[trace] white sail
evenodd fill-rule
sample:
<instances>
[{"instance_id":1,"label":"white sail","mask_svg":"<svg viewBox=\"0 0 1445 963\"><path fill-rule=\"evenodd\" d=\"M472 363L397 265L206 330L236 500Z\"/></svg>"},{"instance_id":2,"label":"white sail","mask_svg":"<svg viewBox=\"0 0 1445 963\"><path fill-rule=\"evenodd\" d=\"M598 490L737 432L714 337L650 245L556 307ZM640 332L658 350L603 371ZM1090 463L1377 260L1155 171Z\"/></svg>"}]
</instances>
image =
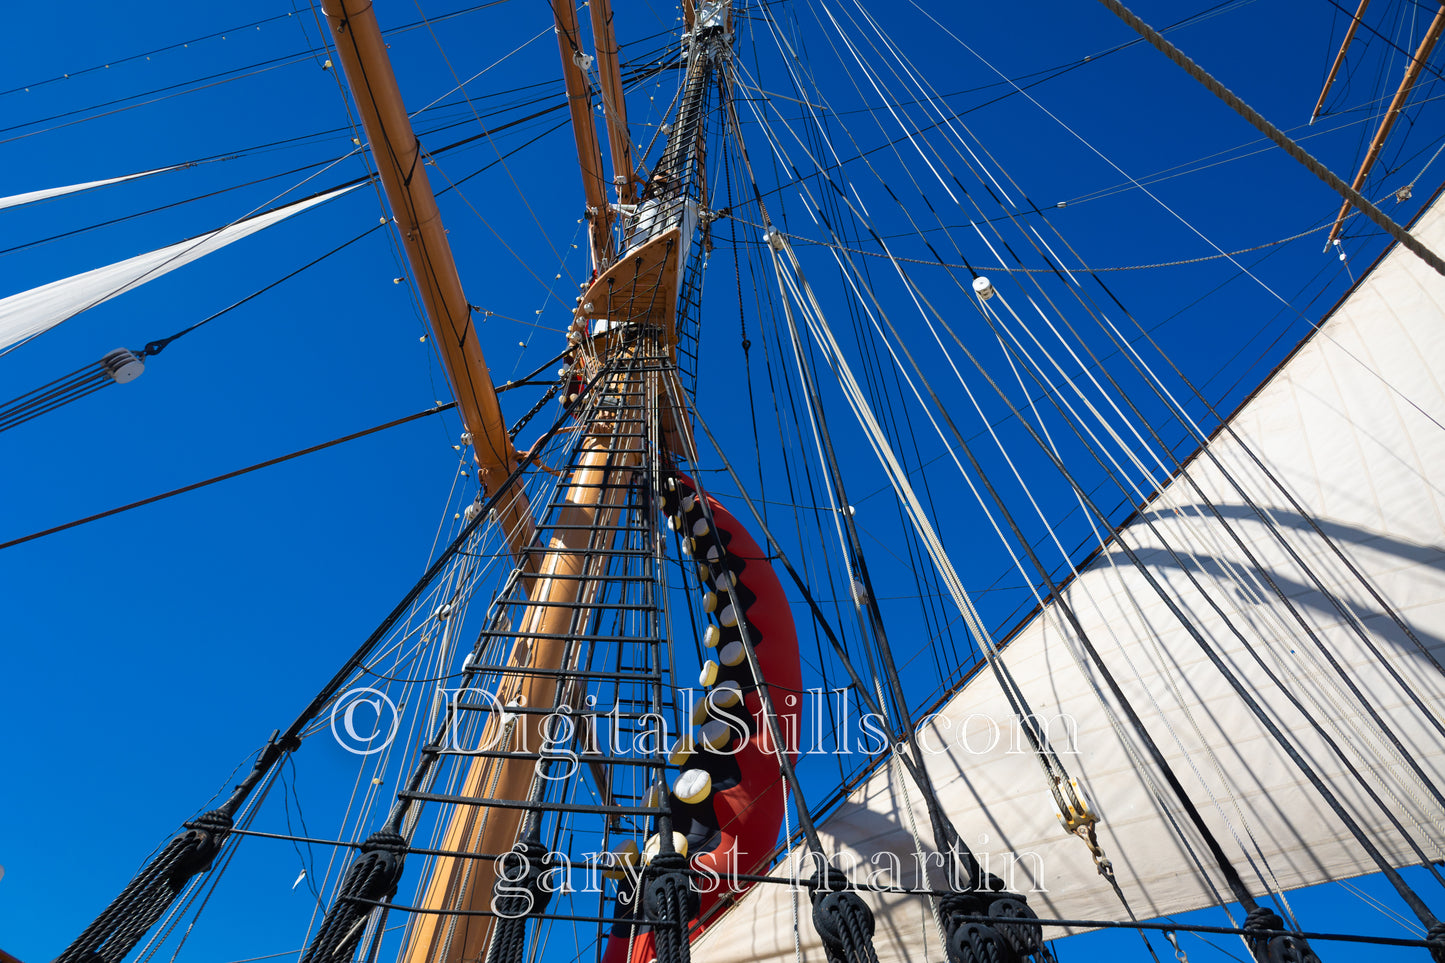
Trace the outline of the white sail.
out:
<instances>
[{"instance_id":1,"label":"white sail","mask_svg":"<svg viewBox=\"0 0 1445 963\"><path fill-rule=\"evenodd\" d=\"M1445 281L1409 253L1395 248L1232 420L1233 427L1363 571L1439 661L1445 659L1445 369ZM1065 591L1081 621L1252 891L1287 889L1376 871L1375 865L1118 549L1126 539L1324 778L1378 846L1396 866L1419 862L1394 827L1183 576L1141 519L1133 520ZM975 676L923 729L929 764L944 806L967 842L1046 919L1120 919L1123 909L1080 841L1061 830L1047 785L991 673ZM1002 656L1100 819L1099 839L1135 912L1143 919L1215 904L1209 885L1228 895L1217 870L1204 879L1170 825L1188 823L1172 796L1151 796L1135 762L1144 758L1131 731L1132 755L1101 707L1102 683L1052 607L1024 627ZM1389 747L1277 601L1250 597L1242 632L1332 737L1361 751L1350 758L1433 859L1441 855L1442 808ZM1445 740L1292 562L1214 466L1201 456L1189 469L1400 737L1407 751L1437 785L1445 782ZM1272 515L1306 563L1360 616L1372 641L1434 712L1445 706L1445 681L1227 434L1219 434L1210 449ZM900 856L903 886L920 885L911 826L930 839L919 791L886 765L870 775L820 826L825 843L868 871L888 852ZM788 886L757 885L701 937L694 954L713 963L791 961L797 937L808 959L824 959L814 928L806 919L796 929ZM1248 564L1237 546L1187 510L1200 500L1177 478L1151 502L1149 515L1173 545L1201 536L1220 549L1185 559L1213 595L1242 593L1220 570ZM942 948L925 899L875 896L878 956L883 963L943 959ZM1445 207L1438 203L1421 218L1414 233L1436 250L1445 249ZM792 860L784 860L774 875L789 875ZM810 913L805 892L797 911Z\"/></svg>"},{"instance_id":2,"label":"white sail","mask_svg":"<svg viewBox=\"0 0 1445 963\"><path fill-rule=\"evenodd\" d=\"M31 204L54 197L75 193L175 170L184 165L173 166L105 179L38 190L0 198L0 210Z\"/></svg>"},{"instance_id":3,"label":"white sail","mask_svg":"<svg viewBox=\"0 0 1445 963\"><path fill-rule=\"evenodd\" d=\"M0 353L31 338L80 313L217 250L352 189L345 187L242 220L220 229L112 264L20 292L0 300Z\"/></svg>"}]
</instances>

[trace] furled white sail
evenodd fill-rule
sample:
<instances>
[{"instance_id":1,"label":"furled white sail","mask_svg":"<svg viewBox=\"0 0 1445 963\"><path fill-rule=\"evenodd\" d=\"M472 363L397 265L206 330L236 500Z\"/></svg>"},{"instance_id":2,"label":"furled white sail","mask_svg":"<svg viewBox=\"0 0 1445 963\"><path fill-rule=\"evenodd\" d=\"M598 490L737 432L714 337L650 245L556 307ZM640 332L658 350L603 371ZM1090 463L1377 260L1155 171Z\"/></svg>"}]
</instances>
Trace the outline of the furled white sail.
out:
<instances>
[{"instance_id":1,"label":"furled white sail","mask_svg":"<svg viewBox=\"0 0 1445 963\"><path fill-rule=\"evenodd\" d=\"M176 165L168 167L76 184L38 190L0 198L0 210L31 204L54 197L80 192L179 169L184 165Z\"/></svg>"},{"instance_id":2,"label":"furled white sail","mask_svg":"<svg viewBox=\"0 0 1445 963\"><path fill-rule=\"evenodd\" d=\"M0 300L0 352L44 332L77 314L283 220L351 190L345 187L242 220L220 229L109 265L23 291Z\"/></svg>"},{"instance_id":3,"label":"furled white sail","mask_svg":"<svg viewBox=\"0 0 1445 963\"><path fill-rule=\"evenodd\" d=\"M1438 661L1445 661L1445 281L1408 252L1395 249L1231 421L1235 430L1395 607ZM1255 895L1374 871L1376 867L1117 548L1126 539L1396 866L1419 861L1381 811L1185 578L1141 519L1133 520L1065 591L1078 616ZM1102 707L1103 685L1053 607L1022 629L1003 656L1100 820L1099 838L1133 909L1142 918L1172 914L1216 903L1210 887L1228 894L1213 864L1201 874L1170 823L1187 824L1173 796L1150 792L1158 781L1123 719L1118 730ZM1120 901L1094 867L1086 847L1061 829L1047 785L992 675L982 673L949 700L921 732L944 805L967 842L1046 919L1122 919ZM1152 501L1149 515L1171 543L1200 546L1185 560L1213 596L1241 599L1247 640L1333 737L1429 855L1440 859L1445 816L1276 600L1240 588L1224 573L1249 565L1217 525L1194 514L1196 494L1177 478ZM1189 469L1437 785L1445 784L1445 740L1205 457ZM1360 616L1374 645L1437 714L1445 707L1445 681L1227 434L1217 435L1210 449L1270 513L1296 552ZM913 825L929 840L920 792L885 765L865 780L819 827L828 847L861 865L861 880L892 853L900 858L903 887L926 882L917 873ZM813 925L786 885L757 885L697 941L694 957L711 963L793 960L795 933L807 959L824 959ZM927 901L915 897L869 897L878 912L877 951L881 962L943 960ZM1414 233L1436 250L1445 250L1445 205L1423 215ZM1333 929L1332 920L1305 920L1306 928Z\"/></svg>"}]
</instances>

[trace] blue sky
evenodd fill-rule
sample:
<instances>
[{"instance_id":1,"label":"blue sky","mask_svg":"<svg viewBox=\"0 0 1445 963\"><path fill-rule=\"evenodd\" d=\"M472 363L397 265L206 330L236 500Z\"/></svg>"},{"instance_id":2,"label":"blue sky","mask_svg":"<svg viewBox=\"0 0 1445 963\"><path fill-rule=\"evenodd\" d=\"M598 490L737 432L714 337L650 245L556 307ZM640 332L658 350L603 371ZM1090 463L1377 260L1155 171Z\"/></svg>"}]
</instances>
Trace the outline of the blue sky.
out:
<instances>
[{"instance_id":1,"label":"blue sky","mask_svg":"<svg viewBox=\"0 0 1445 963\"><path fill-rule=\"evenodd\" d=\"M456 418L435 417L0 553L7 738L1 742L0 945L28 963L52 957L122 885L147 852L226 783L230 772L301 706L424 568L439 530L470 493L457 478ZM0 66L0 161L5 195L193 161L186 170L0 214L0 297L175 241L365 173L355 155L301 184L351 147L346 108L311 9L282 3L227 7L158 2L130 10L86 2L9 10ZM967 122L1020 189L1094 266L1123 267L1190 261L1253 247L1312 229L1339 206L1330 193L1152 51L1139 45L1102 56L1131 37L1101 6L1049 2L1029 6L925 4L989 61L974 59L907 3L867 5ZM0 435L0 542L424 409L447 397L393 241L380 232L169 347L141 377ZM556 112L439 158L434 184L478 173L441 202L471 302L494 313L478 327L498 379L527 372L559 352L574 280L584 275L581 198L570 137ZM1311 238L1249 253L1259 284L1223 260L1107 274L1112 289L1226 410L1246 394L1381 248L1375 230L1347 232L1348 269ZM375 225L383 212L377 193L365 188L74 319L0 359L8 399L124 345L134 349L210 315ZM547 5L510 1L393 35L392 52L410 108L447 101L417 119L431 149L477 132L476 113L554 101L560 89ZM1217 7L1142 3L1138 12L1160 25L1210 9L1218 14L1170 35L1254 106L1291 130L1307 120L1344 19L1332 5L1260 0ZM699 403L738 461L751 451L732 267L721 244L710 270ZM1373 36L1305 144L1342 173L1353 170L1381 79L1398 74L1399 55ZM836 99L833 144L844 157L879 144L887 131L864 111L811 5L796 4L797 33L810 68ZM903 549L881 477L850 427L840 424L864 531L877 542L881 588L903 597L909 582L890 562ZM1389 150L1373 196L1384 196L1424 169L1413 203L1385 207L1406 220L1445 169L1426 166L1439 143L1440 109L1424 102ZM998 625L1029 602L1001 551L973 535L977 521L961 510L943 534L979 548L959 560L971 589L997 588L984 611ZM294 949L296 935L235 907L218 910L246 939L199 930L197 948L223 960ZM676 10L647 3L618 12L625 57L659 49ZM1334 891L1317 896L1316 918L1374 932L1397 931L1361 903ZM331 813L328 790L348 761L320 754L297 778L318 823ZM785 94L788 79L756 19L743 58L765 89ZM250 886L285 890L296 872L248 850L235 871ZM847 165L883 229L908 229L867 170ZM637 131L659 121L673 73L633 92ZM902 600L889 608L908 657L926 650L918 607ZM461 8L413 4L378 8L384 27L411 24ZM1408 46L1416 9L1392 4L1373 25ZM812 231L796 190L785 189L771 211L793 232ZM1000 86L991 68L1027 81L1075 65L1029 91L1054 117ZM881 179L906 192L911 167L884 150L875 155ZM1122 943L1094 936L1065 944L1077 959L1113 955ZM749 150L766 180L782 175L751 125ZM1174 171L1143 197L1105 157L1135 177ZM945 681L921 671L909 695L926 702ZM449 91L490 64L461 104ZM510 418L530 408L532 396L507 398Z\"/></svg>"}]
</instances>

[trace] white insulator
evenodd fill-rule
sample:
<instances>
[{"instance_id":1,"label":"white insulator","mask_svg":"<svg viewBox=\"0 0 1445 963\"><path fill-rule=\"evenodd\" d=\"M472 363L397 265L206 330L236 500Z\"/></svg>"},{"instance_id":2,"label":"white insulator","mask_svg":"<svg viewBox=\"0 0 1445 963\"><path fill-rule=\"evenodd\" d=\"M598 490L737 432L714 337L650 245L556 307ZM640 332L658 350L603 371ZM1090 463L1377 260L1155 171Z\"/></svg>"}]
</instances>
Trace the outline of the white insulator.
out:
<instances>
[{"instance_id":1,"label":"white insulator","mask_svg":"<svg viewBox=\"0 0 1445 963\"><path fill-rule=\"evenodd\" d=\"M746 654L744 647L740 641L734 640L720 650L719 657L721 663L728 666L737 666L744 661Z\"/></svg>"},{"instance_id":2,"label":"white insulator","mask_svg":"<svg viewBox=\"0 0 1445 963\"><path fill-rule=\"evenodd\" d=\"M710 720L700 727L697 740L699 744L709 749L718 750L725 748L731 740L734 732L721 720Z\"/></svg>"},{"instance_id":3,"label":"white insulator","mask_svg":"<svg viewBox=\"0 0 1445 963\"><path fill-rule=\"evenodd\" d=\"M721 708L729 708L741 702L741 688L737 682L728 679L718 685L709 695L708 700L714 705Z\"/></svg>"},{"instance_id":4,"label":"white insulator","mask_svg":"<svg viewBox=\"0 0 1445 963\"><path fill-rule=\"evenodd\" d=\"M568 369L564 367L557 369L557 377L559 380L566 377L568 373Z\"/></svg>"},{"instance_id":5,"label":"white insulator","mask_svg":"<svg viewBox=\"0 0 1445 963\"><path fill-rule=\"evenodd\" d=\"M683 554L689 557L693 556L695 549L695 541L691 538L686 538L682 540L681 546Z\"/></svg>"},{"instance_id":6,"label":"white insulator","mask_svg":"<svg viewBox=\"0 0 1445 963\"><path fill-rule=\"evenodd\" d=\"M690 721L693 726L701 726L705 724L709 717L709 707L707 699L705 698L695 703L693 707Z\"/></svg>"},{"instance_id":7,"label":"white insulator","mask_svg":"<svg viewBox=\"0 0 1445 963\"><path fill-rule=\"evenodd\" d=\"M983 276L979 276L974 279L972 283L973 290L980 299L985 301L993 297L996 292L994 287L989 279Z\"/></svg>"},{"instance_id":8,"label":"white insulator","mask_svg":"<svg viewBox=\"0 0 1445 963\"><path fill-rule=\"evenodd\" d=\"M698 519L694 524L692 528L693 534L698 537L703 537L709 533L710 527L706 519Z\"/></svg>"},{"instance_id":9,"label":"white insulator","mask_svg":"<svg viewBox=\"0 0 1445 963\"><path fill-rule=\"evenodd\" d=\"M717 580L719 586L725 588L729 587L736 588L738 583L735 573L728 571L724 571L719 576Z\"/></svg>"},{"instance_id":10,"label":"white insulator","mask_svg":"<svg viewBox=\"0 0 1445 963\"><path fill-rule=\"evenodd\" d=\"M719 548L715 545L709 548L706 554L707 561L716 562L720 560L721 556Z\"/></svg>"},{"instance_id":11,"label":"white insulator","mask_svg":"<svg viewBox=\"0 0 1445 963\"><path fill-rule=\"evenodd\" d=\"M592 312L593 308L593 303L589 301L583 303L581 307L583 311L588 313Z\"/></svg>"},{"instance_id":12,"label":"white insulator","mask_svg":"<svg viewBox=\"0 0 1445 963\"><path fill-rule=\"evenodd\" d=\"M704 687L712 686L717 680L719 669L719 665L716 661L708 660L703 665L699 675L699 686Z\"/></svg>"},{"instance_id":13,"label":"white insulator","mask_svg":"<svg viewBox=\"0 0 1445 963\"><path fill-rule=\"evenodd\" d=\"M672 491L676 489L676 479L669 476L664 482L664 488L667 490Z\"/></svg>"},{"instance_id":14,"label":"white insulator","mask_svg":"<svg viewBox=\"0 0 1445 963\"><path fill-rule=\"evenodd\" d=\"M670 751L668 761L671 766L681 767L695 752L695 747L693 739L690 735L682 735L676 741Z\"/></svg>"},{"instance_id":15,"label":"white insulator","mask_svg":"<svg viewBox=\"0 0 1445 963\"><path fill-rule=\"evenodd\" d=\"M711 614L717 610L718 606L718 596L715 592L709 591L704 595L702 608L706 614Z\"/></svg>"},{"instance_id":16,"label":"white insulator","mask_svg":"<svg viewBox=\"0 0 1445 963\"><path fill-rule=\"evenodd\" d=\"M704 645L709 648L715 648L719 643L721 639L721 632L718 626L714 625L709 625L705 631L703 639Z\"/></svg>"},{"instance_id":17,"label":"white insulator","mask_svg":"<svg viewBox=\"0 0 1445 963\"><path fill-rule=\"evenodd\" d=\"M773 250L781 252L785 247L785 240L782 234L774 228L768 232L765 236L766 241Z\"/></svg>"},{"instance_id":18,"label":"white insulator","mask_svg":"<svg viewBox=\"0 0 1445 963\"><path fill-rule=\"evenodd\" d=\"M700 769L690 769L683 772L674 783L673 792L678 799L685 803L694 804L702 802L710 795L712 788L712 781L711 776L707 771Z\"/></svg>"},{"instance_id":19,"label":"white insulator","mask_svg":"<svg viewBox=\"0 0 1445 963\"><path fill-rule=\"evenodd\" d=\"M851 594L856 604L861 607L869 604L871 600L871 596L865 583L860 578L854 578L851 583Z\"/></svg>"},{"instance_id":20,"label":"white insulator","mask_svg":"<svg viewBox=\"0 0 1445 963\"><path fill-rule=\"evenodd\" d=\"M680 530L677 516L670 516L668 519L668 525L671 530L675 532Z\"/></svg>"},{"instance_id":21,"label":"white insulator","mask_svg":"<svg viewBox=\"0 0 1445 963\"><path fill-rule=\"evenodd\" d=\"M732 627L737 625L738 621L738 616L733 605L729 604L722 609L719 620L724 627Z\"/></svg>"},{"instance_id":22,"label":"white insulator","mask_svg":"<svg viewBox=\"0 0 1445 963\"><path fill-rule=\"evenodd\" d=\"M104 355L100 362L110 377L117 383L123 384L133 381L143 373L145 367L142 359L126 348L118 348Z\"/></svg>"},{"instance_id":23,"label":"white insulator","mask_svg":"<svg viewBox=\"0 0 1445 963\"><path fill-rule=\"evenodd\" d=\"M707 582L710 576L710 568L705 564L700 563L697 567L697 573L699 581L705 583Z\"/></svg>"},{"instance_id":24,"label":"white insulator","mask_svg":"<svg viewBox=\"0 0 1445 963\"><path fill-rule=\"evenodd\" d=\"M463 515L466 521L471 522L480 512L482 507L479 500L475 500L463 510Z\"/></svg>"},{"instance_id":25,"label":"white insulator","mask_svg":"<svg viewBox=\"0 0 1445 963\"><path fill-rule=\"evenodd\" d=\"M697 496L690 494L683 497L681 503L682 511L685 513L690 512L697 503Z\"/></svg>"},{"instance_id":26,"label":"white insulator","mask_svg":"<svg viewBox=\"0 0 1445 963\"><path fill-rule=\"evenodd\" d=\"M644 864L650 863L653 858L661 853L661 834L654 834L647 842L643 851L643 860ZM685 836L681 833L674 831L672 835L673 850L681 856L687 856L687 841Z\"/></svg>"}]
</instances>

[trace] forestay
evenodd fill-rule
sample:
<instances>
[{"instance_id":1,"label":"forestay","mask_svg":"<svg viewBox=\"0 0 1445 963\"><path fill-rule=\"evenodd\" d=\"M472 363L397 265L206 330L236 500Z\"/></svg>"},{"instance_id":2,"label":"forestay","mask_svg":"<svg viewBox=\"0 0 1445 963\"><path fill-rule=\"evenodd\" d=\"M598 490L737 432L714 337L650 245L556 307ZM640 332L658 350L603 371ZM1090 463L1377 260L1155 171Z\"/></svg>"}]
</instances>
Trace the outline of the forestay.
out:
<instances>
[{"instance_id":1,"label":"forestay","mask_svg":"<svg viewBox=\"0 0 1445 963\"><path fill-rule=\"evenodd\" d=\"M1397 247L1358 285L1328 320L1234 416L1232 426L1366 575L1440 661L1445 661L1445 392L1445 279ZM1097 555L1064 591L1092 639L1255 894L1373 872L1375 866L1119 550ZM1099 838L1131 906L1142 919L1215 904L1210 886L1227 893L1215 870L1207 882L1174 828L1187 824L1176 801L1149 788L1159 781L1124 723L1058 613L1050 608L1022 628L1002 655L1100 820ZM1123 909L1081 842L1061 829L1048 788L991 673L969 681L920 731L941 800L968 844L1045 918L1122 919ZM1278 603L1231 579L1226 569L1246 569L1242 550L1197 512L1194 490L1177 478L1151 502L1152 517L1171 545L1196 545L1187 562L1215 598L1241 598L1248 622L1237 621L1262 658L1346 751L1432 858L1440 858L1441 811ZM1195 458L1188 469L1395 730L1428 776L1445 782L1445 741L1206 458ZM1126 539L1397 866L1418 862L1386 818L1188 581L1138 517L1108 544ZM1218 433L1210 448L1274 520L1306 563L1363 621L1374 644L1430 707L1445 705L1445 681L1227 433ZM920 792L886 765L870 775L820 827L826 845L862 880L897 854L903 887L922 885L909 820L929 838ZM695 943L696 958L711 963L782 961L794 957L794 905L787 885L758 885ZM873 895L880 963L944 959L926 899ZM805 958L823 960L805 892L798 895L798 933ZM1445 250L1445 209L1437 202L1413 232L1435 250ZM790 875L792 860L783 860L773 875Z\"/></svg>"}]
</instances>

